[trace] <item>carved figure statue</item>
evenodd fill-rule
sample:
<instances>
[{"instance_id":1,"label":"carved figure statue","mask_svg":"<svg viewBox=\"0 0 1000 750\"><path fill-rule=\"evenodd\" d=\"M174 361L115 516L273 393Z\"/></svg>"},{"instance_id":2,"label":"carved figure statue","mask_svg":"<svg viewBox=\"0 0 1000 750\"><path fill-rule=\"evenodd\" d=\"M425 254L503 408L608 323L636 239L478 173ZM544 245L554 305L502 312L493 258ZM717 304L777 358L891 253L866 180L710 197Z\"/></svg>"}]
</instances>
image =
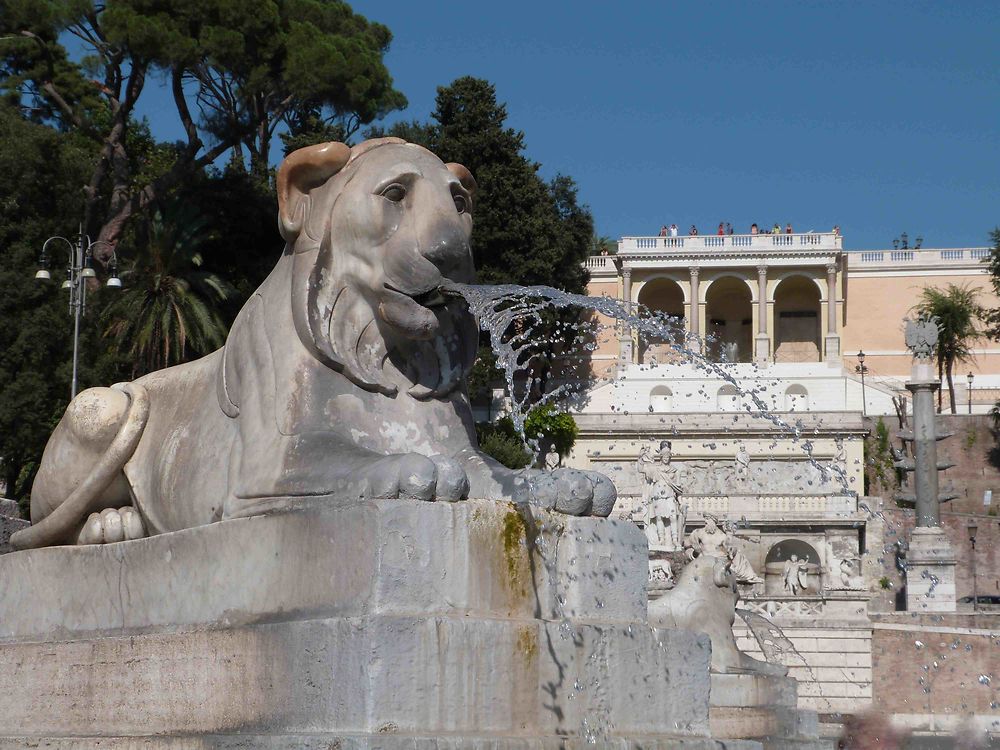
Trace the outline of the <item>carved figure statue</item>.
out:
<instances>
[{"instance_id":1,"label":"carved figure statue","mask_svg":"<svg viewBox=\"0 0 1000 750\"><path fill-rule=\"evenodd\" d=\"M839 567L842 586L849 589L861 589L865 588L863 576L855 574L855 559L845 558L840 561Z\"/></svg>"},{"instance_id":2,"label":"carved figure statue","mask_svg":"<svg viewBox=\"0 0 1000 750\"><path fill-rule=\"evenodd\" d=\"M47 445L31 496L32 525L11 539L16 548L117 541L281 509L312 498L351 503L366 497L456 501L470 496L529 502L575 515L608 515L615 501L615 488L604 475L567 469L512 472L478 450L471 409L464 384L477 347L477 324L461 299L441 292L451 282L472 283L475 269L469 244L476 184L468 170L396 138L382 138L353 146L330 142L298 150L287 157L278 172L279 229L287 244L274 269L237 316L223 348L199 360L149 374L133 382L84 391L71 403Z\"/></svg>"},{"instance_id":3,"label":"carved figure statue","mask_svg":"<svg viewBox=\"0 0 1000 750\"><path fill-rule=\"evenodd\" d=\"M645 531L650 547L657 547L668 550L680 549L682 544L686 514L686 507L679 502L680 489L675 482L675 471L671 463L671 445L669 441L662 441L658 451L651 456L649 445L642 446L637 463L637 471L644 480L643 493L643 505L645 516Z\"/></svg>"},{"instance_id":4,"label":"carved figure statue","mask_svg":"<svg viewBox=\"0 0 1000 750\"><path fill-rule=\"evenodd\" d=\"M561 458L558 452L553 449L545 454L544 460L545 468L551 471L559 468Z\"/></svg>"},{"instance_id":5,"label":"carved figure statue","mask_svg":"<svg viewBox=\"0 0 1000 750\"><path fill-rule=\"evenodd\" d=\"M706 555L728 561L733 576L738 583L753 584L763 583L763 579L758 576L749 561L736 544L734 534L721 528L716 517L705 513L705 526L695 530L689 534L683 545L692 559L698 556Z\"/></svg>"},{"instance_id":6,"label":"carved figure statue","mask_svg":"<svg viewBox=\"0 0 1000 750\"><path fill-rule=\"evenodd\" d=\"M796 554L792 554L789 559L784 562L782 573L783 584L785 591L794 596L808 588L807 572L809 559L801 562Z\"/></svg>"},{"instance_id":7,"label":"carved figure statue","mask_svg":"<svg viewBox=\"0 0 1000 750\"><path fill-rule=\"evenodd\" d=\"M740 481L745 481L749 478L750 472L750 455L745 443L740 442L737 449L734 459L735 469L735 476Z\"/></svg>"},{"instance_id":8,"label":"carved figure statue","mask_svg":"<svg viewBox=\"0 0 1000 750\"><path fill-rule=\"evenodd\" d=\"M648 600L648 616L650 624L657 627L682 628L707 634L712 642L711 668L714 673L752 673L774 675L787 675L787 668L781 665L758 660L740 651L737 646L733 630L739 593L732 567L732 559L702 554L689 563L679 575L672 590L666 592L658 598Z\"/></svg>"},{"instance_id":9,"label":"carved figure statue","mask_svg":"<svg viewBox=\"0 0 1000 750\"><path fill-rule=\"evenodd\" d=\"M921 316L914 319L905 319L905 342L914 357L918 359L932 359L937 343L939 334L938 319L933 316Z\"/></svg>"},{"instance_id":10,"label":"carved figure statue","mask_svg":"<svg viewBox=\"0 0 1000 750\"><path fill-rule=\"evenodd\" d=\"M674 577L672 566L670 561L665 559L649 560L649 582L658 585L668 585L673 583Z\"/></svg>"}]
</instances>

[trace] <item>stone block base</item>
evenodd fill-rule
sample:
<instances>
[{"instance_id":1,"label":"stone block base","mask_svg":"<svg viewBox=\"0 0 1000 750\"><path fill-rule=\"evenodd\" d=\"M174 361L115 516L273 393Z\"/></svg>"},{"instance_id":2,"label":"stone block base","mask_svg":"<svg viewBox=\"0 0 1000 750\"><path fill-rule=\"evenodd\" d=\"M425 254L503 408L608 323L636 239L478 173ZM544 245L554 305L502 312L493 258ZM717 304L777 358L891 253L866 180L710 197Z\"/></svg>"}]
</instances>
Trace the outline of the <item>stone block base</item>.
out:
<instances>
[{"instance_id":1,"label":"stone block base","mask_svg":"<svg viewBox=\"0 0 1000 750\"><path fill-rule=\"evenodd\" d=\"M907 553L906 588L907 612L956 612L956 561L955 554L948 539L939 527L917 527L912 531Z\"/></svg>"},{"instance_id":2,"label":"stone block base","mask_svg":"<svg viewBox=\"0 0 1000 750\"><path fill-rule=\"evenodd\" d=\"M779 750L794 747L804 750L829 750L829 742L819 738L818 718L816 712L797 708L797 683L794 678L751 674L724 674L712 673L711 678L710 723L712 737L721 738L741 738L761 741L764 750Z\"/></svg>"},{"instance_id":3,"label":"stone block base","mask_svg":"<svg viewBox=\"0 0 1000 750\"><path fill-rule=\"evenodd\" d=\"M608 747L715 747L708 734L708 637L684 631L650 628L645 621L646 542L636 526L603 519L577 519L480 500L453 504L374 500L338 508L317 507L275 515L230 521L142 540L94 547L63 547L11 553L0 558L0 747L204 748L552 748L594 741Z\"/></svg>"}]
</instances>

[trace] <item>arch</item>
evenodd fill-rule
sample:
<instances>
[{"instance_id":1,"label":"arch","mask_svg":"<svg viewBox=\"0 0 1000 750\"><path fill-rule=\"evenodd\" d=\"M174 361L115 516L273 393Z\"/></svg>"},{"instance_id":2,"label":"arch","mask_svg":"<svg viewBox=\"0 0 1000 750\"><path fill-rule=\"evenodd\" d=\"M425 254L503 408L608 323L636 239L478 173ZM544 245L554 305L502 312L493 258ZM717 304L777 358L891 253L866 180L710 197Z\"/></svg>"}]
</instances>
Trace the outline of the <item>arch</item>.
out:
<instances>
[{"instance_id":1,"label":"arch","mask_svg":"<svg viewBox=\"0 0 1000 750\"><path fill-rule=\"evenodd\" d=\"M753 316L753 296L749 286L744 279L731 276L723 276L712 281L706 292L706 324L707 344L706 351L710 361L751 362L753 354L752 320Z\"/></svg>"},{"instance_id":2,"label":"arch","mask_svg":"<svg viewBox=\"0 0 1000 750\"><path fill-rule=\"evenodd\" d=\"M650 410L653 412L668 412L672 410L673 404L673 395L671 389L664 385L656 385L650 392Z\"/></svg>"},{"instance_id":3,"label":"arch","mask_svg":"<svg viewBox=\"0 0 1000 750\"><path fill-rule=\"evenodd\" d=\"M807 411L809 408L809 401L808 392L806 388L800 384L793 384L788 387L785 392L784 405L784 410L789 412L796 411Z\"/></svg>"},{"instance_id":4,"label":"arch","mask_svg":"<svg viewBox=\"0 0 1000 750\"><path fill-rule=\"evenodd\" d=\"M799 560L807 560L813 563L819 563L820 559L816 549L808 543L799 539L787 538L773 545L769 550L765 559L765 564L776 563L783 563L791 558L793 554L797 556Z\"/></svg>"},{"instance_id":5,"label":"arch","mask_svg":"<svg viewBox=\"0 0 1000 750\"><path fill-rule=\"evenodd\" d=\"M685 294L678 281L665 277L657 277L643 284L637 295L637 302L651 313L661 316L664 328L664 335L659 337L639 335L639 363L644 364L651 364L675 361L679 356L673 346L684 343L685 333Z\"/></svg>"},{"instance_id":6,"label":"arch","mask_svg":"<svg viewBox=\"0 0 1000 750\"><path fill-rule=\"evenodd\" d=\"M774 304L773 308L775 352L774 358L776 362L821 362L821 292L814 279L798 274L794 274L785 277L774 289Z\"/></svg>"},{"instance_id":7,"label":"arch","mask_svg":"<svg viewBox=\"0 0 1000 750\"><path fill-rule=\"evenodd\" d=\"M740 401L740 397L738 389L730 383L726 383L719 388L716 397L716 405L718 411L735 411L739 409Z\"/></svg>"}]
</instances>

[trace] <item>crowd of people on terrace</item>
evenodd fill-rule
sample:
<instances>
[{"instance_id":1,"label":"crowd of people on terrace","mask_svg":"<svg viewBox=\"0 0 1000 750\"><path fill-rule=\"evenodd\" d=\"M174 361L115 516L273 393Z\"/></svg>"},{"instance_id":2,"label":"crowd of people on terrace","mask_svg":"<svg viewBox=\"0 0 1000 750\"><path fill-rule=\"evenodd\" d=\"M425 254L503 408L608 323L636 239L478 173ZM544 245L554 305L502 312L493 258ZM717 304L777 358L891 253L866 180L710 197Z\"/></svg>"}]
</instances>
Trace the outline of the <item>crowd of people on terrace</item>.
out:
<instances>
[{"instance_id":1,"label":"crowd of people on terrace","mask_svg":"<svg viewBox=\"0 0 1000 750\"><path fill-rule=\"evenodd\" d=\"M771 229L761 229L757 223L752 223L748 234L753 235L793 234L793 229L790 222L782 229L779 223L774 223ZM662 225L659 233L659 237L679 237L679 230L676 224L671 224L670 226ZM719 222L716 234L720 236L735 234L730 222ZM699 232L697 226L692 224L686 236L698 236ZM835 225L832 230L833 235L839 236L840 232L839 225Z\"/></svg>"}]
</instances>

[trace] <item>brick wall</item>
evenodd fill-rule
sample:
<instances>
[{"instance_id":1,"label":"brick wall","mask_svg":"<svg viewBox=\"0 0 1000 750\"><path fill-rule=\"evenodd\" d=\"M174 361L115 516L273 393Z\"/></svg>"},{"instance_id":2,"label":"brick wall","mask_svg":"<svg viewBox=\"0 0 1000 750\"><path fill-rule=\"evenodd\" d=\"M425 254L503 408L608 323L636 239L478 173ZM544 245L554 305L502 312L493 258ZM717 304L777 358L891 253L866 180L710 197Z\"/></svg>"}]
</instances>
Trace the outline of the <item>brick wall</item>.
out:
<instances>
[{"instance_id":1,"label":"brick wall","mask_svg":"<svg viewBox=\"0 0 1000 750\"><path fill-rule=\"evenodd\" d=\"M871 655L873 671L872 683L874 709L880 713L921 715L928 714L995 716L1000 717L1000 615L935 615L899 613L872 616L873 626Z\"/></svg>"}]
</instances>

